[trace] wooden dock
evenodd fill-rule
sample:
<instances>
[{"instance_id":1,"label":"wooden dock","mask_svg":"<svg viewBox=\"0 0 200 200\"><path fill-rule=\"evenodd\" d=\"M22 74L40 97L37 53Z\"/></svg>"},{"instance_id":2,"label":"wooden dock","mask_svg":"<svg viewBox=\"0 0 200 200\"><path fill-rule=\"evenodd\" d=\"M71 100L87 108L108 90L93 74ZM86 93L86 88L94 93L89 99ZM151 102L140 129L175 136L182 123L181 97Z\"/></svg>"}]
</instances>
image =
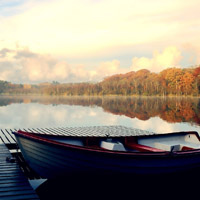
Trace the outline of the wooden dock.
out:
<instances>
[{"instance_id":1,"label":"wooden dock","mask_svg":"<svg viewBox=\"0 0 200 200\"><path fill-rule=\"evenodd\" d=\"M133 136L150 135L154 135L155 133L148 131L141 130L127 127L125 126L92 126L90 127L72 127L44 128L24 128L20 129L20 130L28 132L45 134L48 135L79 136L88 136L86 137L95 136L105 136L110 136L114 137L125 136ZM5 145L9 147L9 149L16 148L16 141L15 137L12 133L13 131L17 131L17 129L0 129L0 138L3 142Z\"/></svg>"},{"instance_id":2,"label":"wooden dock","mask_svg":"<svg viewBox=\"0 0 200 200\"><path fill-rule=\"evenodd\" d=\"M7 200L28 199L39 199L36 193L33 189L29 183L28 179L25 176L20 167L18 163L16 163L14 158L9 151L5 144L1 143L0 146L0 199L3 200Z\"/></svg>"},{"instance_id":3,"label":"wooden dock","mask_svg":"<svg viewBox=\"0 0 200 200\"><path fill-rule=\"evenodd\" d=\"M42 178L41 177L31 170L28 166L23 159L23 157L18 148L18 146L15 137L12 133L13 131L17 131L17 129L0 129L0 199L3 200L14 200L21 199L19 200L32 199L39 199L38 195L36 193L31 186L28 180L38 179ZM53 134L51 135L59 134L56 130L46 129L22 129L20 130L35 132L40 132L44 134Z\"/></svg>"}]
</instances>

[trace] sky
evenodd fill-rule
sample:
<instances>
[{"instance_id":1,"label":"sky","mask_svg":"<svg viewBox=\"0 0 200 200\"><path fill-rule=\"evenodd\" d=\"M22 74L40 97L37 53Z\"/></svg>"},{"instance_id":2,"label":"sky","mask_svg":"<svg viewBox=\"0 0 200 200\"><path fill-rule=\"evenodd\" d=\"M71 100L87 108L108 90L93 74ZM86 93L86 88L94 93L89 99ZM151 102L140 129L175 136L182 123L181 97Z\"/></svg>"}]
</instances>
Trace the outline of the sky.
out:
<instances>
[{"instance_id":1,"label":"sky","mask_svg":"<svg viewBox=\"0 0 200 200\"><path fill-rule=\"evenodd\" d=\"M5 80L14 83L36 83L57 81L60 82L86 82L90 81L94 82L101 81L104 77L116 74L139 70L144 68L157 73L167 68L174 67L187 67L200 65L200 14L199 10L200 4L200 0L192 0L188 1L178 0L109 0L26 0L0 0L0 80Z\"/></svg>"}]
</instances>

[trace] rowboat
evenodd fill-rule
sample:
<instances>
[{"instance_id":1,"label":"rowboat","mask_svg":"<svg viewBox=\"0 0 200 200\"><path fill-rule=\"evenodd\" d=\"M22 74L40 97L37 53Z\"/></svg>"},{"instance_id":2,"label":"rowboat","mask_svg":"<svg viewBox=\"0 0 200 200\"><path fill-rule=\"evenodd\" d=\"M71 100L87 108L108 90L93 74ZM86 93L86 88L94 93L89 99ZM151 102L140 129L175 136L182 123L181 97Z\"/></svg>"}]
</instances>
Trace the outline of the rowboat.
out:
<instances>
[{"instance_id":1,"label":"rowboat","mask_svg":"<svg viewBox=\"0 0 200 200\"><path fill-rule=\"evenodd\" d=\"M127 174L162 174L178 172L182 172L199 168L200 166L200 138L197 132L191 131L160 134L122 126L105 126L103 127L91 127L69 128L66 134L58 135L50 135L42 133L36 133L19 130L13 133L17 140L18 145L28 165L37 173L43 177L49 179L53 179L66 176L73 173L84 173Z\"/></svg>"}]
</instances>

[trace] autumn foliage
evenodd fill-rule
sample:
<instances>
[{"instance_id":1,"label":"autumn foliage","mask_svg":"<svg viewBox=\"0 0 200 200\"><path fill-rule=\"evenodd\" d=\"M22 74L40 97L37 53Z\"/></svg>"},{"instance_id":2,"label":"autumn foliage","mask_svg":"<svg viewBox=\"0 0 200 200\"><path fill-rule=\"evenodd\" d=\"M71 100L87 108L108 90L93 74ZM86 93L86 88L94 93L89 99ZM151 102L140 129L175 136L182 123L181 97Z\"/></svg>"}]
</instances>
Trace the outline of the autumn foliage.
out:
<instances>
[{"instance_id":1,"label":"autumn foliage","mask_svg":"<svg viewBox=\"0 0 200 200\"><path fill-rule=\"evenodd\" d=\"M101 84L102 86L102 94L110 94L133 95L163 95L161 96L170 95L199 95L200 90L200 67L193 69L189 68L185 69L177 68L173 68L167 69L159 73L160 74L152 73L147 70L140 70L134 73L129 73L122 75L117 75L106 78L104 80ZM109 86L109 91L107 90Z\"/></svg>"},{"instance_id":2,"label":"autumn foliage","mask_svg":"<svg viewBox=\"0 0 200 200\"><path fill-rule=\"evenodd\" d=\"M154 96L168 96L172 95L179 96L186 96L190 95L195 96L199 96L200 92L200 66L195 68L169 68L164 70L159 73L154 73L149 71L145 69L134 72L134 71L124 74L118 74L108 77L104 78L104 80L100 82L96 83L84 82L86 83L63 83L61 84L56 81L49 83L33 85L12 84L4 81L0 81L0 93L4 93L15 94L19 93L28 94L41 94L54 95L77 96L86 95L91 96L114 95L118 95L129 96L133 95Z\"/></svg>"}]
</instances>

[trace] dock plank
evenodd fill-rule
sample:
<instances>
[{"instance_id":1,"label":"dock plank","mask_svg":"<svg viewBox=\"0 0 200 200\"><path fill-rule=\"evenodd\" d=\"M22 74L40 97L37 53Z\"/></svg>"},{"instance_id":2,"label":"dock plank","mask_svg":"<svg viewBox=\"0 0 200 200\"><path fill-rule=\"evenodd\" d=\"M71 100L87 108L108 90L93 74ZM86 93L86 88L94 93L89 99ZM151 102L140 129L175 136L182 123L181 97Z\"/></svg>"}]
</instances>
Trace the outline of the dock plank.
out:
<instances>
[{"instance_id":1,"label":"dock plank","mask_svg":"<svg viewBox=\"0 0 200 200\"><path fill-rule=\"evenodd\" d=\"M8 187L3 188L5 187L1 187L0 190L0 194L1 196L1 192L17 191L22 190L30 190L30 186L28 185L21 186L23 185L21 185L17 186L17 185L13 187L10 186Z\"/></svg>"},{"instance_id":2,"label":"dock plank","mask_svg":"<svg viewBox=\"0 0 200 200\"><path fill-rule=\"evenodd\" d=\"M2 139L0 135L0 144L4 144L3 140Z\"/></svg>"},{"instance_id":3,"label":"dock plank","mask_svg":"<svg viewBox=\"0 0 200 200\"><path fill-rule=\"evenodd\" d=\"M10 188L21 187L28 186L29 188L29 183L23 182L21 183L2 183L1 185L1 189L4 188L9 189Z\"/></svg>"},{"instance_id":4,"label":"dock plank","mask_svg":"<svg viewBox=\"0 0 200 200\"><path fill-rule=\"evenodd\" d=\"M8 191L1 191L0 194L0 198L4 196L12 196L25 195L30 194L28 195L33 194L33 190L29 187L29 190L22 190L20 189L16 191L12 189Z\"/></svg>"},{"instance_id":5,"label":"dock plank","mask_svg":"<svg viewBox=\"0 0 200 200\"><path fill-rule=\"evenodd\" d=\"M23 196L21 195L15 196L17 195L11 196L9 195L0 197L1 200L27 200L34 199L38 199L37 195L35 194L28 194L24 195Z\"/></svg>"},{"instance_id":6,"label":"dock plank","mask_svg":"<svg viewBox=\"0 0 200 200\"><path fill-rule=\"evenodd\" d=\"M51 135L59 135L53 131L52 131L48 128L40 128L40 130L42 130L48 134ZM38 128L38 130L39 130L39 129Z\"/></svg>"},{"instance_id":7,"label":"dock plank","mask_svg":"<svg viewBox=\"0 0 200 200\"><path fill-rule=\"evenodd\" d=\"M9 144L10 142L9 141L5 136L2 129L0 130L0 134L1 140L2 140L4 144Z\"/></svg>"},{"instance_id":8,"label":"dock plank","mask_svg":"<svg viewBox=\"0 0 200 200\"><path fill-rule=\"evenodd\" d=\"M8 133L6 129L3 129L1 130L4 135L10 144L11 143L15 143L15 142L9 133L9 131Z\"/></svg>"},{"instance_id":9,"label":"dock plank","mask_svg":"<svg viewBox=\"0 0 200 200\"><path fill-rule=\"evenodd\" d=\"M27 179L23 178L16 178L10 179L12 178L8 179L4 177L5 178L1 178L0 176L0 186L3 184L17 183L22 183Z\"/></svg>"},{"instance_id":10,"label":"dock plank","mask_svg":"<svg viewBox=\"0 0 200 200\"><path fill-rule=\"evenodd\" d=\"M58 135L64 135L62 133L54 128L47 128L44 130L46 130L53 134Z\"/></svg>"},{"instance_id":11,"label":"dock plank","mask_svg":"<svg viewBox=\"0 0 200 200\"><path fill-rule=\"evenodd\" d=\"M30 129L32 130L32 132L36 133L47 134L49 134L44 131L38 128L37 129L35 128Z\"/></svg>"},{"instance_id":12,"label":"dock plank","mask_svg":"<svg viewBox=\"0 0 200 200\"><path fill-rule=\"evenodd\" d=\"M122 126L91 126L86 127L59 127L55 128L51 127L45 128L20 128L20 130L36 133L51 135L58 135L73 136L92 137L90 136L97 137L104 137L108 136L112 137L116 137L123 136L121 137L130 136L138 136L151 135L155 135L155 133L148 131L133 128ZM12 131L17 131L17 129L4 129L6 130L1 129L0 133L0 137L5 144L10 143L14 143L17 141L12 133Z\"/></svg>"},{"instance_id":13,"label":"dock plank","mask_svg":"<svg viewBox=\"0 0 200 200\"><path fill-rule=\"evenodd\" d=\"M43 133L47 135L56 135L50 131L46 128L37 128L37 133Z\"/></svg>"},{"instance_id":14,"label":"dock plank","mask_svg":"<svg viewBox=\"0 0 200 200\"><path fill-rule=\"evenodd\" d=\"M1 200L5 200L30 199L39 199L39 198L36 193L31 186L18 164L14 162L10 162L7 158L8 157L12 157L12 156L9 151L5 145L6 144L0 144L0 198Z\"/></svg>"},{"instance_id":15,"label":"dock plank","mask_svg":"<svg viewBox=\"0 0 200 200\"><path fill-rule=\"evenodd\" d=\"M12 134L12 130L10 129L5 129L6 132L4 133L7 134L10 136L10 140L12 143L16 143L16 139L14 135ZM14 130L13 129L13 131L14 131Z\"/></svg>"}]
</instances>

